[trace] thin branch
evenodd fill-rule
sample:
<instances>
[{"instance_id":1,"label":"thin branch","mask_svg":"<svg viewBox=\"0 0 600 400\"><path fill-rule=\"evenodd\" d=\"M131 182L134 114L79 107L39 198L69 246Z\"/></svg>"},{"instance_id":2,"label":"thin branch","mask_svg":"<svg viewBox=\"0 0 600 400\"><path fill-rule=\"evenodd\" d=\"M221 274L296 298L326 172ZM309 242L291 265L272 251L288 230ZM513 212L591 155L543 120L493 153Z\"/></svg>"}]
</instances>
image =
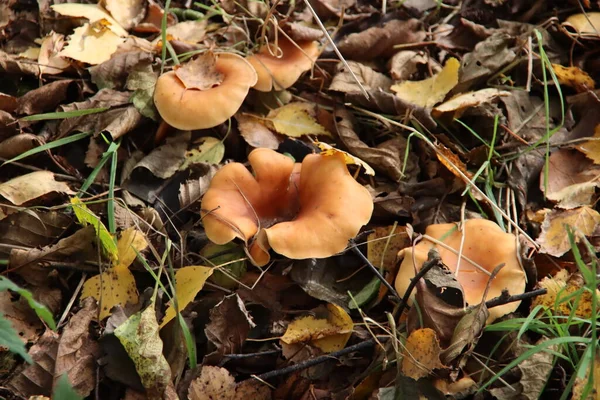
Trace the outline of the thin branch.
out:
<instances>
[{"instance_id":1,"label":"thin branch","mask_svg":"<svg viewBox=\"0 0 600 400\"><path fill-rule=\"evenodd\" d=\"M379 271L358 248L356 244L353 240L350 240L351 244L351 250L362 259L377 277L381 282L390 292L394 296L399 299L401 298L395 289L383 276Z\"/></svg>"}]
</instances>

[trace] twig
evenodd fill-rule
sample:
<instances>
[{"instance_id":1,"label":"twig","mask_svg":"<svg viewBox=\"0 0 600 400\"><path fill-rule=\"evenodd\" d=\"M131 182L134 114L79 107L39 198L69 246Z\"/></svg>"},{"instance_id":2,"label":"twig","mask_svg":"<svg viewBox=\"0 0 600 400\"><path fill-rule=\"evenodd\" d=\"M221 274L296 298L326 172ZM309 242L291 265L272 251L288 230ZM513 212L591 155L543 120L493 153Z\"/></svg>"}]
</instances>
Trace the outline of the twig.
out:
<instances>
[{"instance_id":1,"label":"twig","mask_svg":"<svg viewBox=\"0 0 600 400\"><path fill-rule=\"evenodd\" d=\"M247 358L265 356L269 355L273 355L281 353L281 349L273 349L275 350L270 350L262 352L251 353L231 354L227 354L223 356L224 358L229 359L243 359Z\"/></svg>"},{"instance_id":2,"label":"twig","mask_svg":"<svg viewBox=\"0 0 600 400\"><path fill-rule=\"evenodd\" d=\"M510 295L509 296L507 292L503 292L500 296L489 300L485 303L487 308L491 308L509 303L523 300L539 296L547 293L547 289L543 288L521 294L515 295Z\"/></svg>"},{"instance_id":3,"label":"twig","mask_svg":"<svg viewBox=\"0 0 600 400\"><path fill-rule=\"evenodd\" d=\"M278 370L274 370L269 372L254 376L253 377L260 380L265 380L285 375L308 368L353 352L365 349L375 345L375 339L370 339L354 345L350 346L338 351L327 354L292 365ZM376 337L381 341L386 341L390 338L387 336Z\"/></svg>"},{"instance_id":4,"label":"twig","mask_svg":"<svg viewBox=\"0 0 600 400\"><path fill-rule=\"evenodd\" d=\"M373 272L377 276L381 282L390 292L394 296L399 299L401 298L395 289L383 276L379 271L368 259L358 248L355 242L351 239L351 250L362 259Z\"/></svg>"}]
</instances>

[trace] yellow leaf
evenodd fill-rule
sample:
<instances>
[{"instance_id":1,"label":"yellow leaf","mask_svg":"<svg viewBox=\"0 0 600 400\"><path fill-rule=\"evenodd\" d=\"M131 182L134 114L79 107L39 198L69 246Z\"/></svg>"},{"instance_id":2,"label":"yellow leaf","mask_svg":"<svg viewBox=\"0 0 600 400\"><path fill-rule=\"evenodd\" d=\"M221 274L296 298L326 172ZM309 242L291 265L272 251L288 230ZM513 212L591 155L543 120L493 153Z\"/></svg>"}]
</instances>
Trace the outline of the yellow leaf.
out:
<instances>
[{"instance_id":1,"label":"yellow leaf","mask_svg":"<svg viewBox=\"0 0 600 400\"><path fill-rule=\"evenodd\" d=\"M406 232L406 228L399 226L386 226L384 227L375 227L374 232L368 235L367 242L367 257L375 267L391 270L395 269L395 263L398 252L406 247L410 246L411 242Z\"/></svg>"},{"instance_id":2,"label":"yellow leaf","mask_svg":"<svg viewBox=\"0 0 600 400\"><path fill-rule=\"evenodd\" d=\"M561 85L565 85L573 88L579 93L595 89L595 82L586 72L577 67L567 67L557 64L552 64L553 69Z\"/></svg>"},{"instance_id":3,"label":"yellow leaf","mask_svg":"<svg viewBox=\"0 0 600 400\"><path fill-rule=\"evenodd\" d=\"M331 133L321 126L311 114L314 110L314 105L298 102L296 103L291 103L271 111L268 115L267 118L277 132L290 137L299 137L305 135L312 135L317 136L322 135L332 137Z\"/></svg>"},{"instance_id":4,"label":"yellow leaf","mask_svg":"<svg viewBox=\"0 0 600 400\"><path fill-rule=\"evenodd\" d=\"M547 277L543 279L538 283L538 287L547 289L547 293L537 297L532 300L531 309L541 305L549 309L553 310L554 313L566 316L570 315L575 305L578 305L573 314L579 317L589 319L592 314L592 303L593 297L591 292L587 290L582 290L584 287L584 281L581 275L577 273L570 275L566 270L562 269L553 277ZM597 302L600 299L600 292L596 291ZM579 291L579 294L574 293Z\"/></svg>"},{"instance_id":5,"label":"yellow leaf","mask_svg":"<svg viewBox=\"0 0 600 400\"><path fill-rule=\"evenodd\" d=\"M403 353L402 366L403 374L415 380L428 376L433 369L444 367L440 360L440 355L441 349L435 331L429 328L414 330L408 337Z\"/></svg>"},{"instance_id":6,"label":"yellow leaf","mask_svg":"<svg viewBox=\"0 0 600 400\"><path fill-rule=\"evenodd\" d=\"M600 32L600 12L588 12L584 14L582 13L572 15L567 18L565 22L571 25L581 34L586 34L591 35L598 36Z\"/></svg>"},{"instance_id":7,"label":"yellow leaf","mask_svg":"<svg viewBox=\"0 0 600 400\"><path fill-rule=\"evenodd\" d=\"M117 35L123 37L128 36L128 32L120 26L118 22L112 18L108 12L98 5L94 4L65 3L61 4L56 4L51 6L52 9L59 14L66 16L87 18L91 24L105 20L109 29Z\"/></svg>"},{"instance_id":8,"label":"yellow leaf","mask_svg":"<svg viewBox=\"0 0 600 400\"><path fill-rule=\"evenodd\" d=\"M199 139L195 144L197 147L185 152L185 160L179 169L182 171L186 170L191 164L200 163L218 164L222 161L225 151L225 147L222 141L213 137L207 136Z\"/></svg>"},{"instance_id":9,"label":"yellow leaf","mask_svg":"<svg viewBox=\"0 0 600 400\"><path fill-rule=\"evenodd\" d=\"M556 210L546 214L542 227L542 231L537 241L541 246L540 252L549 254L558 258L570 250L570 244L565 225L571 226L575 232L575 240L579 243L579 234L587 236L591 235L600 223L600 214L595 210L589 207L585 206L574 209L564 211Z\"/></svg>"},{"instance_id":10,"label":"yellow leaf","mask_svg":"<svg viewBox=\"0 0 600 400\"><path fill-rule=\"evenodd\" d=\"M590 400L600 400L600 354L597 349L593 361L589 363L584 376L577 376L574 382L571 400L577 400L583 399ZM591 385L591 391L588 392L588 395L584 397L584 394L589 384L590 378L594 379ZM593 371L593 376L590 377L590 372Z\"/></svg>"},{"instance_id":11,"label":"yellow leaf","mask_svg":"<svg viewBox=\"0 0 600 400\"><path fill-rule=\"evenodd\" d=\"M118 263L114 268L123 268L127 269L137 257L136 251L140 252L146 249L148 245L144 234L133 227L131 227L122 232L117 244L118 252Z\"/></svg>"},{"instance_id":12,"label":"yellow leaf","mask_svg":"<svg viewBox=\"0 0 600 400\"><path fill-rule=\"evenodd\" d=\"M465 111L469 108L477 106L484 103L488 103L495 98L501 96L509 96L511 92L489 88L471 92L465 93L457 95L433 109L433 115L437 117L446 113L452 113L453 118L457 118Z\"/></svg>"},{"instance_id":13,"label":"yellow leaf","mask_svg":"<svg viewBox=\"0 0 600 400\"><path fill-rule=\"evenodd\" d=\"M202 289L206 281L211 275L213 272L213 268L202 266L187 266L176 271L175 276L176 281L175 286L175 294L177 301L177 306L180 311L184 309L189 303L193 301L198 292ZM160 326L161 328L176 316L176 310L171 300L165 314L165 316Z\"/></svg>"},{"instance_id":14,"label":"yellow leaf","mask_svg":"<svg viewBox=\"0 0 600 400\"><path fill-rule=\"evenodd\" d=\"M590 159L596 164L600 164L600 123L595 128L593 138L595 140L589 140L582 143L576 146L577 149L582 152Z\"/></svg>"},{"instance_id":15,"label":"yellow leaf","mask_svg":"<svg viewBox=\"0 0 600 400\"><path fill-rule=\"evenodd\" d=\"M364 168L365 174L373 176L375 175L374 169L368 164L364 161L359 158L354 156L351 154L341 150L335 148L331 146L326 143L315 141L314 144L318 146L321 150L321 155L330 156L338 153L344 155L344 160L347 164L358 165Z\"/></svg>"},{"instance_id":16,"label":"yellow leaf","mask_svg":"<svg viewBox=\"0 0 600 400\"><path fill-rule=\"evenodd\" d=\"M135 304L138 302L138 293L133 275L129 269L125 268L117 268L111 267L101 274L92 277L85 282L82 289L81 298L92 297L99 302L100 316L101 320L110 315L110 310L117 305L124 305L128 303Z\"/></svg>"},{"instance_id":17,"label":"yellow leaf","mask_svg":"<svg viewBox=\"0 0 600 400\"><path fill-rule=\"evenodd\" d=\"M353 322L349 315L339 306L332 304L327 304L327 318L316 318L312 316L301 317L291 322L281 340L283 343L290 344L310 341L313 346L320 348L323 352L328 353L339 350L344 348L352 333L353 327Z\"/></svg>"},{"instance_id":18,"label":"yellow leaf","mask_svg":"<svg viewBox=\"0 0 600 400\"><path fill-rule=\"evenodd\" d=\"M422 107L429 108L442 101L444 98L458 82L460 64L458 60L454 58L450 58L446 63L443 69L437 74L427 79L420 81L407 81L393 85L390 89L395 92L398 97L405 101Z\"/></svg>"},{"instance_id":19,"label":"yellow leaf","mask_svg":"<svg viewBox=\"0 0 600 400\"><path fill-rule=\"evenodd\" d=\"M120 37L109 29L101 25L96 25L84 24L83 26L75 28L73 33L69 38L68 43L59 54L59 56L72 58L72 59L93 65L97 65L110 59L111 55L115 52L120 44L124 42L124 38Z\"/></svg>"}]
</instances>

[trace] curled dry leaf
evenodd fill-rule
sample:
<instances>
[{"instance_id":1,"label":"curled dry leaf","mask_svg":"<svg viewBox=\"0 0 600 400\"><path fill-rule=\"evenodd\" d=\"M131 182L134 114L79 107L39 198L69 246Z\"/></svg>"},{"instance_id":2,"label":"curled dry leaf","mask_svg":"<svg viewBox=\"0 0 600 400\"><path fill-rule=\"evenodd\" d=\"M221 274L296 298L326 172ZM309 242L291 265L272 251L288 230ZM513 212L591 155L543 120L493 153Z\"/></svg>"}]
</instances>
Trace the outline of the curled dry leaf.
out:
<instances>
[{"instance_id":1,"label":"curled dry leaf","mask_svg":"<svg viewBox=\"0 0 600 400\"><path fill-rule=\"evenodd\" d=\"M418 72L420 65L430 65L433 72L437 73L442 69L440 65L422 51L403 50L405 51L400 51L393 56L388 63L388 66L391 77L395 80L400 81L407 80L416 73Z\"/></svg>"},{"instance_id":2,"label":"curled dry leaf","mask_svg":"<svg viewBox=\"0 0 600 400\"><path fill-rule=\"evenodd\" d=\"M571 248L568 236L565 229L565 225L571 226L575 233L575 241L578 242L581 240L579 236L581 234L588 236L593 234L600 225L600 213L593 209L587 206L581 207L569 210L554 210L545 215L545 218L541 228L542 230L540 235L536 241L541 247L540 252L559 257L568 252Z\"/></svg>"},{"instance_id":3,"label":"curled dry leaf","mask_svg":"<svg viewBox=\"0 0 600 400\"><path fill-rule=\"evenodd\" d=\"M600 124L594 128L594 134L591 139L575 146L575 148L583 153L597 165L600 164Z\"/></svg>"},{"instance_id":4,"label":"curled dry leaf","mask_svg":"<svg viewBox=\"0 0 600 400\"><path fill-rule=\"evenodd\" d=\"M395 51L394 46L401 44L415 43L423 41L427 35L421 28L421 22L416 19L412 18L406 21L398 20L393 20L386 23L381 27L372 27L360 32L351 34L341 40L336 46L345 57L356 60L371 60L380 57L390 57Z\"/></svg>"},{"instance_id":5,"label":"curled dry leaf","mask_svg":"<svg viewBox=\"0 0 600 400\"><path fill-rule=\"evenodd\" d=\"M224 76L220 71L216 69L216 58L212 52L206 52L180 67L174 70L176 75L186 89L206 90L219 85L223 82Z\"/></svg>"},{"instance_id":6,"label":"curled dry leaf","mask_svg":"<svg viewBox=\"0 0 600 400\"><path fill-rule=\"evenodd\" d=\"M335 154L341 154L344 158L346 164L349 164L361 166L364 170L366 175L375 176L375 171L368 164L359 158L352 155L344 151L336 149L334 147L322 142L314 142L316 146L321 149L321 155L327 156L331 156Z\"/></svg>"},{"instance_id":7,"label":"curled dry leaf","mask_svg":"<svg viewBox=\"0 0 600 400\"><path fill-rule=\"evenodd\" d=\"M361 89L357 82L357 79L365 89L369 89L389 91L393 81L385 75L376 71L369 67L358 62L353 61L349 61L350 71L345 67L344 63L339 63L337 67L337 72L333 79L329 88L331 90L347 93L361 91ZM351 72L351 70L354 74L354 77Z\"/></svg>"},{"instance_id":8,"label":"curled dry leaf","mask_svg":"<svg viewBox=\"0 0 600 400\"><path fill-rule=\"evenodd\" d=\"M511 92L491 88L487 88L473 92L465 93L457 95L437 106L433 109L432 113L435 117L439 117L444 114L450 114L452 119L460 117L467 109L478 106L491 101L498 97L505 96L510 96Z\"/></svg>"},{"instance_id":9,"label":"curled dry leaf","mask_svg":"<svg viewBox=\"0 0 600 400\"><path fill-rule=\"evenodd\" d=\"M598 36L600 29L600 12L586 12L585 14L583 13L575 14L568 17L564 22L575 28L577 32L583 35Z\"/></svg>"},{"instance_id":10,"label":"curled dry leaf","mask_svg":"<svg viewBox=\"0 0 600 400\"><path fill-rule=\"evenodd\" d=\"M56 75L61 73L70 66L70 63L59 54L64 46L64 35L52 32L43 38L39 53L38 60L40 70L40 74Z\"/></svg>"},{"instance_id":11,"label":"curled dry leaf","mask_svg":"<svg viewBox=\"0 0 600 400\"><path fill-rule=\"evenodd\" d=\"M327 312L325 318L317 318L313 316L300 317L289 324L285 333L281 338L282 343L291 344L309 342L314 346L319 348L324 352L328 353L343 349L350 337L354 326L352 320L345 310L338 306L331 303L327 305Z\"/></svg>"},{"instance_id":12,"label":"curled dry leaf","mask_svg":"<svg viewBox=\"0 0 600 400\"><path fill-rule=\"evenodd\" d=\"M67 98L69 88L74 81L70 79L65 79L49 83L38 88L30 91L17 99L17 107L15 111L18 114L23 114L27 115L36 114L52 111Z\"/></svg>"},{"instance_id":13,"label":"curled dry leaf","mask_svg":"<svg viewBox=\"0 0 600 400\"><path fill-rule=\"evenodd\" d=\"M430 78L420 81L406 81L392 86L391 90L395 92L398 97L407 102L426 108L430 108L442 101L449 92L458 82L460 64L458 60L454 58L450 58L440 72Z\"/></svg>"},{"instance_id":14,"label":"curled dry leaf","mask_svg":"<svg viewBox=\"0 0 600 400\"><path fill-rule=\"evenodd\" d=\"M70 194L75 194L66 183L56 181L52 172L48 171L37 171L28 174L22 175L0 184L0 195L15 205L20 205L39 198L40 197L54 192Z\"/></svg>"},{"instance_id":15,"label":"curled dry leaf","mask_svg":"<svg viewBox=\"0 0 600 400\"><path fill-rule=\"evenodd\" d=\"M426 377L435 369L444 367L440 360L441 347L437 338L434 330L427 328L414 330L409 336L404 347L402 362L402 373L407 376L415 380Z\"/></svg>"},{"instance_id":16,"label":"curled dry leaf","mask_svg":"<svg viewBox=\"0 0 600 400\"><path fill-rule=\"evenodd\" d=\"M560 84L574 88L579 93L595 89L595 83L588 73L575 66L571 67L565 67L559 64L552 64L552 67Z\"/></svg>"},{"instance_id":17,"label":"curled dry leaf","mask_svg":"<svg viewBox=\"0 0 600 400\"><path fill-rule=\"evenodd\" d=\"M153 55L147 52L139 51L128 51L113 54L110 59L98 65L92 67L88 69L93 83L97 85L99 89L107 88L120 90L124 88L130 74L141 64L146 65L150 65L153 59Z\"/></svg>"}]
</instances>

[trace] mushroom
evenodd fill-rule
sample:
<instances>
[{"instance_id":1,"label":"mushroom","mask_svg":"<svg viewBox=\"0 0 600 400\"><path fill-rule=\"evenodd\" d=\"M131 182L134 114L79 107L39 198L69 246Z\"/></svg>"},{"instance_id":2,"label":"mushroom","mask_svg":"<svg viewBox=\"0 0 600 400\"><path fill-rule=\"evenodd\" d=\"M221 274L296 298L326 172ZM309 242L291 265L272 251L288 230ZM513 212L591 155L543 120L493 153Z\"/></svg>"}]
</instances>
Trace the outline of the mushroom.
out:
<instances>
[{"instance_id":1,"label":"mushroom","mask_svg":"<svg viewBox=\"0 0 600 400\"><path fill-rule=\"evenodd\" d=\"M154 93L154 102L163 120L173 127L183 130L206 129L221 124L236 113L242 104L250 88L256 83L257 75L254 69L243 57L230 53L206 54L178 69L165 73L158 78Z\"/></svg>"},{"instance_id":2,"label":"mushroom","mask_svg":"<svg viewBox=\"0 0 600 400\"><path fill-rule=\"evenodd\" d=\"M262 266L270 261L269 248L291 259L322 258L331 256L344 250L349 239L353 238L370 219L373 209L373 203L370 193L350 176L342 154L326 155L312 154L305 157L302 163L296 163L290 158L269 149L260 148L251 152L248 158L254 175L241 163L228 163L216 173L201 203L204 227L208 238L216 244L225 244L236 238L244 240L247 255L255 265Z\"/></svg>"},{"instance_id":3,"label":"mushroom","mask_svg":"<svg viewBox=\"0 0 600 400\"><path fill-rule=\"evenodd\" d=\"M319 54L319 50L318 43L314 41L300 41L295 43L283 36L279 41L277 46L273 44L268 45L261 48L258 53L247 58L248 62L254 67L258 75L258 79L253 89L263 92L268 92L273 89L278 90L283 90L293 85L298 79L302 73L310 69L313 65Z\"/></svg>"},{"instance_id":4,"label":"mushroom","mask_svg":"<svg viewBox=\"0 0 600 400\"><path fill-rule=\"evenodd\" d=\"M494 222L482 219L473 219L465 221L461 233L455 224L434 224L426 227L426 235L444 244L436 244L426 238L416 245L400 251L397 256L403 259L395 283L395 288L401 296L405 293L413 277L427 259L428 252L433 246L437 249L444 264L456 274L456 278L463 288L466 303L473 305L500 296L505 289L512 295L524 293L526 282L526 276L520 264L516 236L505 232ZM521 302L514 302L491 308L488 324L500 317L516 310ZM491 283L487 298L483 299L485 289L492 271L501 263L505 264ZM464 234L464 241L462 248L463 258L458 266L458 254Z\"/></svg>"}]
</instances>

